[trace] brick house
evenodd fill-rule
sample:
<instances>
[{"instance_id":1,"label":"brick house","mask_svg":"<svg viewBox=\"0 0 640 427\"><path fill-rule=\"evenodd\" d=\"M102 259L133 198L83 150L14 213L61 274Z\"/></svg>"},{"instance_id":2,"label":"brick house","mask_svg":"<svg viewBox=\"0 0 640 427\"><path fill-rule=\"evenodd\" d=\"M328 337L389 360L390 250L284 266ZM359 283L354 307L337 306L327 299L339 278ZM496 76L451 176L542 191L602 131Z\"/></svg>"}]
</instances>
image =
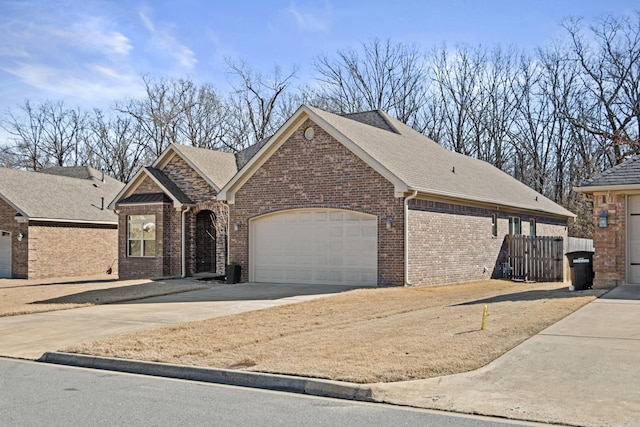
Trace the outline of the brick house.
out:
<instances>
[{"instance_id":1,"label":"brick house","mask_svg":"<svg viewBox=\"0 0 640 427\"><path fill-rule=\"evenodd\" d=\"M32 279L72 277L103 274L110 268L117 273L117 216L106 206L124 184L89 167L61 167L34 172L0 168L0 278L15 278Z\"/></svg>"},{"instance_id":2,"label":"brick house","mask_svg":"<svg viewBox=\"0 0 640 427\"><path fill-rule=\"evenodd\" d=\"M223 272L226 261L226 245L227 207L216 200L217 193L237 172L242 156L205 149L171 144L152 165L141 169L117 195L108 207L118 213L119 221L118 254L120 278L145 278L178 277L208 272Z\"/></svg>"},{"instance_id":3,"label":"brick house","mask_svg":"<svg viewBox=\"0 0 640 427\"><path fill-rule=\"evenodd\" d=\"M242 280L256 282L347 284L375 286L422 285L470 281L497 275L504 236L508 234L529 234L566 236L567 220L576 216L490 164L448 150L381 111L372 111L341 116L303 105L293 115L221 189L217 198L229 204L229 260L242 265Z\"/></svg>"},{"instance_id":4,"label":"brick house","mask_svg":"<svg viewBox=\"0 0 640 427\"><path fill-rule=\"evenodd\" d=\"M594 231L593 238L594 250L593 269L595 273L594 286L615 286L627 283L640 284L640 157L636 156L580 184L575 191L593 196L593 211Z\"/></svg>"}]
</instances>

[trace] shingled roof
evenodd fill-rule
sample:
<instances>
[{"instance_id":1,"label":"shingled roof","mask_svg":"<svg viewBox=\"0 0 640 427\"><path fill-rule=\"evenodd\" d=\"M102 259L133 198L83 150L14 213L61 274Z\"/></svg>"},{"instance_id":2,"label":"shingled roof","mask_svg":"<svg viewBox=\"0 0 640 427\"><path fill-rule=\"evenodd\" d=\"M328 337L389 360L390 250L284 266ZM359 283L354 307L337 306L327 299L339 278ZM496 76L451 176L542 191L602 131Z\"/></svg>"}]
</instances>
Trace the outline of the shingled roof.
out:
<instances>
[{"instance_id":1,"label":"shingled roof","mask_svg":"<svg viewBox=\"0 0 640 427\"><path fill-rule=\"evenodd\" d=\"M280 143L279 139L291 126L299 126L307 116L319 125L394 184L397 193L416 191L423 194L475 202L492 206L507 207L564 217L576 217L572 213L489 163L450 151L382 111L375 111L342 116L308 106L302 106L272 138L250 161L248 165L222 189L221 198L231 198L236 186L242 182L244 174L250 174L272 153L270 145Z\"/></svg>"},{"instance_id":2,"label":"shingled roof","mask_svg":"<svg viewBox=\"0 0 640 427\"><path fill-rule=\"evenodd\" d=\"M194 147L176 144L171 144L170 148L180 154L183 159L189 163L191 167L199 173L203 178L208 179L216 191L223 187L237 172L236 159L233 153L224 152L203 148ZM158 161L153 164L157 167Z\"/></svg>"},{"instance_id":3,"label":"shingled roof","mask_svg":"<svg viewBox=\"0 0 640 427\"><path fill-rule=\"evenodd\" d=\"M620 186L638 186L640 189L640 156L635 156L619 164L608 169L586 181L583 182L575 189L580 192L587 192L598 187L604 187L606 188Z\"/></svg>"},{"instance_id":4,"label":"shingled roof","mask_svg":"<svg viewBox=\"0 0 640 427\"><path fill-rule=\"evenodd\" d=\"M125 184L105 175L104 181L96 177L102 177L102 173L92 168L85 168L84 172L89 173L89 177L83 178L66 176L59 168L56 174L25 171L4 168L0 168L0 197L17 211L19 215L31 220L100 223L117 223L117 215L107 208L107 204L120 190ZM75 176L79 168L72 169L68 172Z\"/></svg>"}]
</instances>

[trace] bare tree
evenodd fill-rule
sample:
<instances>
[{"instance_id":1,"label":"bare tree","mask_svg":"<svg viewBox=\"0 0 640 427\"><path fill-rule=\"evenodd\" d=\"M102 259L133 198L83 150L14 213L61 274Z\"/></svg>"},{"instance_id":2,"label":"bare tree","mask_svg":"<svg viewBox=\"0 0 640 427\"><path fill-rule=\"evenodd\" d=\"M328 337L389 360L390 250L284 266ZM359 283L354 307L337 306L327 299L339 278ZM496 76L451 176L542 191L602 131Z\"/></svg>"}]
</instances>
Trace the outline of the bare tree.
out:
<instances>
[{"instance_id":1,"label":"bare tree","mask_svg":"<svg viewBox=\"0 0 640 427\"><path fill-rule=\"evenodd\" d=\"M36 170L53 165L58 166L77 165L84 143L83 136L86 114L78 108L74 109L67 108L62 101L47 101L35 105L27 100L20 108L21 114L9 111L2 125L11 137L18 167L32 170Z\"/></svg>"},{"instance_id":2,"label":"bare tree","mask_svg":"<svg viewBox=\"0 0 640 427\"><path fill-rule=\"evenodd\" d=\"M10 110L7 113L7 118L2 121L2 126L10 136L10 142L13 147L13 152L15 159L15 166L29 170L39 170L48 163L48 159L43 150L43 135L44 119L38 107L34 107L30 101L28 99L21 105L22 115L18 115Z\"/></svg>"},{"instance_id":3,"label":"bare tree","mask_svg":"<svg viewBox=\"0 0 640 427\"><path fill-rule=\"evenodd\" d=\"M147 152L148 142L148 136L137 121L128 115L118 114L106 118L102 111L96 109L90 121L87 140L86 164L97 169L103 170L109 175L123 182L128 182L142 165L154 159L145 157Z\"/></svg>"},{"instance_id":4,"label":"bare tree","mask_svg":"<svg viewBox=\"0 0 640 427\"><path fill-rule=\"evenodd\" d=\"M336 57L321 55L314 60L314 67L317 73L316 80L319 86L314 98L324 99L331 110L341 113L350 113L376 109L384 110L404 123L419 129L423 126L419 123L420 113L427 100L429 77L424 56L414 44L406 44L387 40L374 39L362 44L359 50L351 48L337 51Z\"/></svg>"},{"instance_id":5,"label":"bare tree","mask_svg":"<svg viewBox=\"0 0 640 427\"><path fill-rule=\"evenodd\" d=\"M260 141L270 136L283 124L287 117L282 117L277 113L281 110L278 105L284 97L297 73L296 66L287 74L283 74L279 66L274 67L273 72L266 76L254 70L244 61L227 58L226 61L231 73L235 80L233 84L233 92L229 100L229 111L227 127L227 146L231 149L237 151L249 145Z\"/></svg>"},{"instance_id":6,"label":"bare tree","mask_svg":"<svg viewBox=\"0 0 640 427\"><path fill-rule=\"evenodd\" d=\"M504 169L506 161L511 156L507 152L510 146L509 138L512 133L521 100L522 93L515 90L518 79L517 69L518 63L518 52L512 49L507 50L497 47L488 55L486 65L479 82L479 96L472 112L476 140L475 155L480 159L487 161L500 169Z\"/></svg>"},{"instance_id":7,"label":"bare tree","mask_svg":"<svg viewBox=\"0 0 640 427\"><path fill-rule=\"evenodd\" d=\"M170 143L179 143L179 123L184 110L187 95L194 85L190 80L171 80L163 78L156 78L149 76L143 76L146 97L139 99L134 99L116 104L117 110L134 118L148 137L150 143L149 148L150 154L155 157L159 156Z\"/></svg>"},{"instance_id":8,"label":"bare tree","mask_svg":"<svg viewBox=\"0 0 640 427\"><path fill-rule=\"evenodd\" d=\"M638 139L640 134L640 11L633 14L617 18L608 16L590 28L589 38L584 35L581 21L577 19L566 20L564 26L572 43L570 57L579 65L581 72L580 77L584 86L582 97L585 103L585 114L578 117L567 112L567 117L573 125L578 126L586 131L607 141L611 165L620 163L627 155L640 152L640 148Z\"/></svg>"},{"instance_id":9,"label":"bare tree","mask_svg":"<svg viewBox=\"0 0 640 427\"><path fill-rule=\"evenodd\" d=\"M225 144L225 122L228 112L228 106L218 95L212 86L207 84L189 87L184 93L182 114L177 126L180 140L193 146L197 147L213 149L223 149L227 148Z\"/></svg>"},{"instance_id":10,"label":"bare tree","mask_svg":"<svg viewBox=\"0 0 640 427\"><path fill-rule=\"evenodd\" d=\"M443 128L442 137L439 141L442 145L460 153L477 156L477 149L478 129L474 129L474 113L480 94L480 77L486 67L486 51L480 48L472 49L467 46L459 46L456 51L451 52L445 45L438 49L433 51L431 61L434 90L434 96L438 99L440 106L437 110L442 114Z\"/></svg>"}]
</instances>

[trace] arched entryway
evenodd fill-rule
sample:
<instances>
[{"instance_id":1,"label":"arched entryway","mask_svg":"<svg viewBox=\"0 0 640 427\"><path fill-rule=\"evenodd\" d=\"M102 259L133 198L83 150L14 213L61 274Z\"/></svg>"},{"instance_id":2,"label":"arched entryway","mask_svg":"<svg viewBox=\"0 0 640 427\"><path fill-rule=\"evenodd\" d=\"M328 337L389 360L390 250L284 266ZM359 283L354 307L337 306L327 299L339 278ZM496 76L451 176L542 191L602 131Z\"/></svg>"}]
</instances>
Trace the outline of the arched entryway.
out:
<instances>
[{"instance_id":1,"label":"arched entryway","mask_svg":"<svg viewBox=\"0 0 640 427\"><path fill-rule=\"evenodd\" d=\"M196 273L209 272L216 272L216 239L215 216L213 212L209 210L203 210L196 215Z\"/></svg>"}]
</instances>

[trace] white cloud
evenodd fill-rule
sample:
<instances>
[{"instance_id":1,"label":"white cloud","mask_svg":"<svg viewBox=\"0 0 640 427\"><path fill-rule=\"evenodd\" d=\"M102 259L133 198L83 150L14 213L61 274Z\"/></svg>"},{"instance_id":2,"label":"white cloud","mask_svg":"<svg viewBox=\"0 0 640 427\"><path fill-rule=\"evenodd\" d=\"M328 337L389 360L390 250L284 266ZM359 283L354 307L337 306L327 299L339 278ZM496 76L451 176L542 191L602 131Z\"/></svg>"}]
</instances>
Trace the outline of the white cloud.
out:
<instances>
[{"instance_id":1,"label":"white cloud","mask_svg":"<svg viewBox=\"0 0 640 427\"><path fill-rule=\"evenodd\" d=\"M131 63L132 42L125 34L117 29L116 25L107 15L91 14L65 10L58 5L36 5L32 3L14 3L0 19L0 33L4 34L0 39L0 71L12 76L13 86L12 93L35 94L42 98L71 97L73 101L100 104L137 93L142 87ZM9 99L3 99L10 104L17 101ZM20 90L16 85L24 86Z\"/></svg>"},{"instance_id":2,"label":"white cloud","mask_svg":"<svg viewBox=\"0 0 640 427\"><path fill-rule=\"evenodd\" d=\"M331 13L329 5L325 3L325 7L320 9L317 8L313 9L305 9L292 3L290 6L285 9L285 13L289 18L293 18L293 21L298 29L305 32L320 32L325 33L329 31L331 26Z\"/></svg>"},{"instance_id":3,"label":"white cloud","mask_svg":"<svg viewBox=\"0 0 640 427\"><path fill-rule=\"evenodd\" d=\"M0 70L4 71L17 77L29 86L43 91L57 97L69 97L79 101L88 103L92 101L100 103L106 100L114 100L129 97L134 97L143 93L143 87L138 76L118 73L115 69L95 64L89 64L83 69L77 70L77 72L69 72L45 65L19 62L12 67L0 67Z\"/></svg>"},{"instance_id":4,"label":"white cloud","mask_svg":"<svg viewBox=\"0 0 640 427\"><path fill-rule=\"evenodd\" d=\"M187 46L181 43L173 34L173 29L171 25L166 23L155 24L151 17L151 13L148 9L144 9L139 12L140 18L144 25L151 35L151 43L154 48L164 54L174 58L182 68L191 69L195 67L198 61L194 52Z\"/></svg>"}]
</instances>

